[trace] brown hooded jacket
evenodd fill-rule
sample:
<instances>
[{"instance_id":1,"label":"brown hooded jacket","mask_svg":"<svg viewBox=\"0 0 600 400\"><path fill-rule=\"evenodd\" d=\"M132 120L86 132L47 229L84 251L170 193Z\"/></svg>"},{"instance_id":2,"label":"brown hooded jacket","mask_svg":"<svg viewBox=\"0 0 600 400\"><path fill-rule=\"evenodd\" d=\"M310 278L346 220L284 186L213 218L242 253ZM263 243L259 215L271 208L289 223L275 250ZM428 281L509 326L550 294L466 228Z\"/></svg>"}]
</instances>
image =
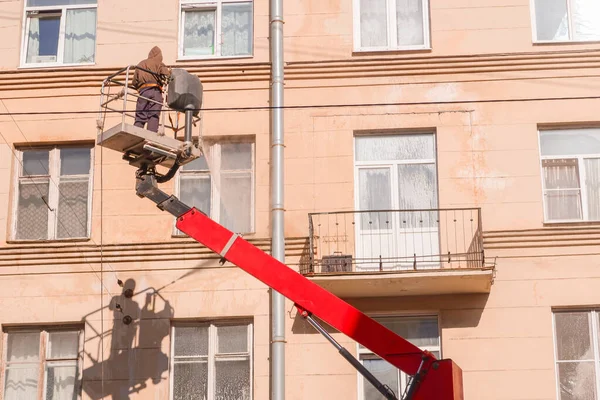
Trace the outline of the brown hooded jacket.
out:
<instances>
[{"instance_id":1,"label":"brown hooded jacket","mask_svg":"<svg viewBox=\"0 0 600 400\"><path fill-rule=\"evenodd\" d=\"M170 72L163 62L162 50L157 46L153 47L149 53L148 58L142 61L138 65L139 69L136 69L133 77L132 86L138 90L140 90L146 87L156 86L160 87L161 85L157 78L158 77L153 74L169 76ZM145 71L140 68L153 72L154 74Z\"/></svg>"}]
</instances>

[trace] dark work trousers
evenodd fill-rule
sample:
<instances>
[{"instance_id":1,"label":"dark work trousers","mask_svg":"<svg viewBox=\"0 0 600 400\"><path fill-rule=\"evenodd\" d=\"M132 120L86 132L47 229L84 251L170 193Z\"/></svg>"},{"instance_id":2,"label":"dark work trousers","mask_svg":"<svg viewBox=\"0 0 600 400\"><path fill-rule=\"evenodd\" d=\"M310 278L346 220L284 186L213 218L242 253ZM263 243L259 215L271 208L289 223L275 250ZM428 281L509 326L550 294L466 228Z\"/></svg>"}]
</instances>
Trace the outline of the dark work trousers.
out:
<instances>
[{"instance_id":1,"label":"dark work trousers","mask_svg":"<svg viewBox=\"0 0 600 400\"><path fill-rule=\"evenodd\" d=\"M143 128L147 122L147 129L154 132L158 132L160 112L161 112L163 99L161 90L156 87L151 87L140 90L139 94L145 98L138 97L136 106L135 121L134 125Z\"/></svg>"}]
</instances>

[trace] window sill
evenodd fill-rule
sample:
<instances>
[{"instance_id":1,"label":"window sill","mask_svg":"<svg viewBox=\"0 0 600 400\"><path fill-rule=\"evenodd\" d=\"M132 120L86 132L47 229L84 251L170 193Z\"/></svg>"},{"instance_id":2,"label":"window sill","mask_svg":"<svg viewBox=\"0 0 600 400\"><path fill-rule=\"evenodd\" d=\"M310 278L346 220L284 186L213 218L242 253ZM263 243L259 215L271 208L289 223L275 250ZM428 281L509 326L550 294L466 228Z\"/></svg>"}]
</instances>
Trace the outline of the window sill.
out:
<instances>
[{"instance_id":1,"label":"window sill","mask_svg":"<svg viewBox=\"0 0 600 400\"><path fill-rule=\"evenodd\" d=\"M244 55L240 56L181 56L176 59L176 62L194 61L219 60L232 60L251 59L255 56L252 55Z\"/></svg>"},{"instance_id":2,"label":"window sill","mask_svg":"<svg viewBox=\"0 0 600 400\"><path fill-rule=\"evenodd\" d=\"M94 66L97 64L94 62L92 63L79 63L73 64L51 63L28 64L23 64L18 67L18 69L49 69L60 68L79 67L90 66Z\"/></svg>"},{"instance_id":3,"label":"window sill","mask_svg":"<svg viewBox=\"0 0 600 400\"><path fill-rule=\"evenodd\" d=\"M386 49L354 49L352 55L357 56L369 55L384 54L400 54L423 53L427 53L432 51L432 47L417 47L415 48L408 48Z\"/></svg>"},{"instance_id":4,"label":"window sill","mask_svg":"<svg viewBox=\"0 0 600 400\"><path fill-rule=\"evenodd\" d=\"M600 44L600 37L599 39L589 40L588 41L582 40L575 40L571 41L567 40L555 41L534 41L531 43L535 46L560 45L577 45L596 44Z\"/></svg>"},{"instance_id":5,"label":"window sill","mask_svg":"<svg viewBox=\"0 0 600 400\"><path fill-rule=\"evenodd\" d=\"M548 228L555 227L573 227L596 226L600 226L600 221L593 220L595 221L547 221L543 222L543 226Z\"/></svg>"},{"instance_id":6,"label":"window sill","mask_svg":"<svg viewBox=\"0 0 600 400\"><path fill-rule=\"evenodd\" d=\"M49 244L72 243L76 243L87 242L91 241L91 238L72 238L68 239L51 239L29 240L7 240L6 243L9 244Z\"/></svg>"},{"instance_id":7,"label":"window sill","mask_svg":"<svg viewBox=\"0 0 600 400\"><path fill-rule=\"evenodd\" d=\"M174 239L187 239L194 240L193 238L189 236L184 234L185 235L175 234L171 234L171 238ZM256 234L256 232L252 232L250 233L238 233L239 236L243 238L250 238Z\"/></svg>"}]
</instances>

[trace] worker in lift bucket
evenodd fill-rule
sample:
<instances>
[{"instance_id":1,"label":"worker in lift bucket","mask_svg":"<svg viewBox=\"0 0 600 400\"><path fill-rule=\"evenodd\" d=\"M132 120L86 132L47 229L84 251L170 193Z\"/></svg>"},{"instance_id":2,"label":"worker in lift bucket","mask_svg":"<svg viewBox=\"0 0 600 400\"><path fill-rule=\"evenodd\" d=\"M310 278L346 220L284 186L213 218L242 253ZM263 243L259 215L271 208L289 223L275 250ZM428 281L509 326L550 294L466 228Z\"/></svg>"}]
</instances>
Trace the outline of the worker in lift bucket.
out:
<instances>
[{"instance_id":1,"label":"worker in lift bucket","mask_svg":"<svg viewBox=\"0 0 600 400\"><path fill-rule=\"evenodd\" d=\"M147 122L147 129L154 132L158 132L159 120L163 102L162 91L162 87L169 77L171 73L169 68L163 62L162 50L158 46L154 46L150 51L147 59L143 60L138 64L133 77L132 86L137 90L140 95L137 100L134 126L143 128Z\"/></svg>"}]
</instances>

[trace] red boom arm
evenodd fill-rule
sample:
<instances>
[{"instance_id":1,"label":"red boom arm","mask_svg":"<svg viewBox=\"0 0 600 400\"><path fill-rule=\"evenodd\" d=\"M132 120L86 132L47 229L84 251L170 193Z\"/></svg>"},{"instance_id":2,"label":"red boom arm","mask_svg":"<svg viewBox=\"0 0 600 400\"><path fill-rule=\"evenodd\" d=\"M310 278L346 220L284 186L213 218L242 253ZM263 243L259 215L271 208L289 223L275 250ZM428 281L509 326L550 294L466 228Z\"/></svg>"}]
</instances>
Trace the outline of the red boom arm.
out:
<instances>
[{"instance_id":1,"label":"red boom arm","mask_svg":"<svg viewBox=\"0 0 600 400\"><path fill-rule=\"evenodd\" d=\"M272 257L217 223L196 209L192 209L177 219L177 228L229 261L294 302L301 309L308 311L409 375L415 375L423 361L422 371L425 372L414 396L414 400L462 400L462 371L452 360L437 360L429 353L423 351L378 323L347 303Z\"/></svg>"}]
</instances>

